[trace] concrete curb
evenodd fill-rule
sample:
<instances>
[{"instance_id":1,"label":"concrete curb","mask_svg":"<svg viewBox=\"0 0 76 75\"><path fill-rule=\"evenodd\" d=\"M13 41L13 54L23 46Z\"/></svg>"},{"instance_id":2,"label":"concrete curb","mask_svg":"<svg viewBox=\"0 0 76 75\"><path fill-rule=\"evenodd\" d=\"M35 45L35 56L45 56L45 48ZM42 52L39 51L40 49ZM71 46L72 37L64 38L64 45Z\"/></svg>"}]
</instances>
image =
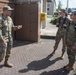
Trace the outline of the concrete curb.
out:
<instances>
[{"instance_id":1,"label":"concrete curb","mask_svg":"<svg viewBox=\"0 0 76 75\"><path fill-rule=\"evenodd\" d=\"M44 39L55 39L55 36L51 36L41 35L41 38Z\"/></svg>"}]
</instances>

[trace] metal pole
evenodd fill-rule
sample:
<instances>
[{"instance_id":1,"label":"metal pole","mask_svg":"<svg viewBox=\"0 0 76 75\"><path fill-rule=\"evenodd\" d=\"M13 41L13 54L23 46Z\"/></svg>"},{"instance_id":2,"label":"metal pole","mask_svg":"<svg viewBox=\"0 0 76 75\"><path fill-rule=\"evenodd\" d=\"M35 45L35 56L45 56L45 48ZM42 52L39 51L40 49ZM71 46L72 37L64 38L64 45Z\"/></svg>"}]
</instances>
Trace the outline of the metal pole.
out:
<instances>
[{"instance_id":1,"label":"metal pole","mask_svg":"<svg viewBox=\"0 0 76 75\"><path fill-rule=\"evenodd\" d=\"M67 15L68 13L68 8L69 0L67 0Z\"/></svg>"}]
</instances>

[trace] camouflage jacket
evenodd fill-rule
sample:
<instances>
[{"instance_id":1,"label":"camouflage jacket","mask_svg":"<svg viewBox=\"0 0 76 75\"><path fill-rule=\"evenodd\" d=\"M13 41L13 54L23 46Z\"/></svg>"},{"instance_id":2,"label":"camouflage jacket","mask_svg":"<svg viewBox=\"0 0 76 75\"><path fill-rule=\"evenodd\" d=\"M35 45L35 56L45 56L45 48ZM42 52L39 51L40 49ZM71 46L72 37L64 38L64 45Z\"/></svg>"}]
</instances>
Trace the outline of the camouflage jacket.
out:
<instances>
[{"instance_id":1,"label":"camouflage jacket","mask_svg":"<svg viewBox=\"0 0 76 75\"><path fill-rule=\"evenodd\" d=\"M7 41L12 40L12 27L15 31L17 28L17 26L14 26L13 22L11 18L12 17L7 16L9 17L5 17L2 13L2 15L0 15L0 39L2 40L6 40Z\"/></svg>"},{"instance_id":2,"label":"camouflage jacket","mask_svg":"<svg viewBox=\"0 0 76 75\"><path fill-rule=\"evenodd\" d=\"M63 17L59 17L57 20L57 23L59 23L58 28L58 29L57 33L63 36L66 34L66 30L67 26L66 28L62 25L64 24L68 25L68 24L70 20L66 17L62 18Z\"/></svg>"},{"instance_id":3,"label":"camouflage jacket","mask_svg":"<svg viewBox=\"0 0 76 75\"><path fill-rule=\"evenodd\" d=\"M67 46L76 46L76 30L75 25L76 27L76 22L71 21L68 25L66 34L66 38Z\"/></svg>"}]
</instances>

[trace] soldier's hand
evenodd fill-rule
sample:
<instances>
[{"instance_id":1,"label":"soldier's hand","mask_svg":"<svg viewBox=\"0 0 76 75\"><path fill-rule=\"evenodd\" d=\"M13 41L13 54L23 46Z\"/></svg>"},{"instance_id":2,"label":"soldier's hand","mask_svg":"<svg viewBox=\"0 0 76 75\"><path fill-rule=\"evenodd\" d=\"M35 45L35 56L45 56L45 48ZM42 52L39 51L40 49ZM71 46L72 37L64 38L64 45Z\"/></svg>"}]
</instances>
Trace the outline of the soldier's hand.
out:
<instances>
[{"instance_id":1,"label":"soldier's hand","mask_svg":"<svg viewBox=\"0 0 76 75\"><path fill-rule=\"evenodd\" d=\"M67 25L65 24L62 25L65 27L67 27Z\"/></svg>"},{"instance_id":2,"label":"soldier's hand","mask_svg":"<svg viewBox=\"0 0 76 75\"><path fill-rule=\"evenodd\" d=\"M59 23L56 23L56 27L59 27Z\"/></svg>"},{"instance_id":3,"label":"soldier's hand","mask_svg":"<svg viewBox=\"0 0 76 75\"><path fill-rule=\"evenodd\" d=\"M6 47L6 41L2 40L0 40L0 43L4 44L2 45Z\"/></svg>"},{"instance_id":4,"label":"soldier's hand","mask_svg":"<svg viewBox=\"0 0 76 75\"><path fill-rule=\"evenodd\" d=\"M22 28L22 25L18 25L17 28L20 29Z\"/></svg>"},{"instance_id":5,"label":"soldier's hand","mask_svg":"<svg viewBox=\"0 0 76 75\"><path fill-rule=\"evenodd\" d=\"M72 49L75 50L76 50L76 46L72 46Z\"/></svg>"},{"instance_id":6,"label":"soldier's hand","mask_svg":"<svg viewBox=\"0 0 76 75\"><path fill-rule=\"evenodd\" d=\"M59 25L59 23L56 23L56 25Z\"/></svg>"}]
</instances>

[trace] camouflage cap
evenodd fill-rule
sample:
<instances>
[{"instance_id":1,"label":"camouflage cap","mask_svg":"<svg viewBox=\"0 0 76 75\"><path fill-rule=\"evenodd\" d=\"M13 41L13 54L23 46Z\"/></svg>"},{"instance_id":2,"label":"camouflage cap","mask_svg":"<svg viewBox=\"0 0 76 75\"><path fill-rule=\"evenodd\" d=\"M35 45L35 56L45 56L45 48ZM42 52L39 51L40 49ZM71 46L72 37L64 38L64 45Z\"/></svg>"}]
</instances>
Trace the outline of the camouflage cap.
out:
<instances>
[{"instance_id":1,"label":"camouflage cap","mask_svg":"<svg viewBox=\"0 0 76 75\"><path fill-rule=\"evenodd\" d=\"M73 14L76 15L76 11L74 11Z\"/></svg>"},{"instance_id":2,"label":"camouflage cap","mask_svg":"<svg viewBox=\"0 0 76 75\"><path fill-rule=\"evenodd\" d=\"M65 9L61 9L60 12L66 13Z\"/></svg>"},{"instance_id":3,"label":"camouflage cap","mask_svg":"<svg viewBox=\"0 0 76 75\"><path fill-rule=\"evenodd\" d=\"M69 14L69 15L73 15L73 12L72 12L70 13Z\"/></svg>"},{"instance_id":4,"label":"camouflage cap","mask_svg":"<svg viewBox=\"0 0 76 75\"><path fill-rule=\"evenodd\" d=\"M14 10L9 6L5 6L4 5L3 10L10 10L8 11Z\"/></svg>"}]
</instances>

